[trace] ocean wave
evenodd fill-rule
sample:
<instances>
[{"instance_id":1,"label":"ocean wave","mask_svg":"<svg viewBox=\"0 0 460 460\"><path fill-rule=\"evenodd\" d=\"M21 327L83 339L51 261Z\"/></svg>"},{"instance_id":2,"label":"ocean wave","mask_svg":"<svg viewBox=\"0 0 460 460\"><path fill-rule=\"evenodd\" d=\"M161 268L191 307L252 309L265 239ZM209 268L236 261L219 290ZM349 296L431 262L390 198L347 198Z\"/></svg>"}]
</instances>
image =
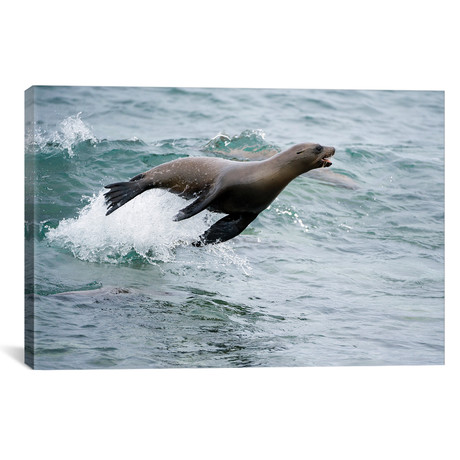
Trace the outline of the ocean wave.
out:
<instances>
[{"instance_id":1,"label":"ocean wave","mask_svg":"<svg viewBox=\"0 0 460 460\"><path fill-rule=\"evenodd\" d=\"M238 159L255 160L267 158L281 151L279 147L273 144L268 143L265 139L266 135L264 131L260 129L248 129L232 137L224 133L219 133L203 146L202 151L234 158Z\"/></svg>"}]
</instances>

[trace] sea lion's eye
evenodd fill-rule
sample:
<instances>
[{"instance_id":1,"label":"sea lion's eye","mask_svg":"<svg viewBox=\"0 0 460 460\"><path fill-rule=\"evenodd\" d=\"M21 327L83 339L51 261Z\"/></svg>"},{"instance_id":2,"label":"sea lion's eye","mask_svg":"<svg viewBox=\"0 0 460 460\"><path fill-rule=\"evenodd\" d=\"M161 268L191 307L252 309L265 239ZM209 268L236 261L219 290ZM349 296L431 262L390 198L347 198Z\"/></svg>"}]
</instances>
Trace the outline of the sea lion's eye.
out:
<instances>
[{"instance_id":1,"label":"sea lion's eye","mask_svg":"<svg viewBox=\"0 0 460 460\"><path fill-rule=\"evenodd\" d=\"M323 149L324 148L320 145L317 145L315 149L319 154Z\"/></svg>"},{"instance_id":2,"label":"sea lion's eye","mask_svg":"<svg viewBox=\"0 0 460 460\"><path fill-rule=\"evenodd\" d=\"M300 154L304 152L304 150L301 150L295 153Z\"/></svg>"}]
</instances>

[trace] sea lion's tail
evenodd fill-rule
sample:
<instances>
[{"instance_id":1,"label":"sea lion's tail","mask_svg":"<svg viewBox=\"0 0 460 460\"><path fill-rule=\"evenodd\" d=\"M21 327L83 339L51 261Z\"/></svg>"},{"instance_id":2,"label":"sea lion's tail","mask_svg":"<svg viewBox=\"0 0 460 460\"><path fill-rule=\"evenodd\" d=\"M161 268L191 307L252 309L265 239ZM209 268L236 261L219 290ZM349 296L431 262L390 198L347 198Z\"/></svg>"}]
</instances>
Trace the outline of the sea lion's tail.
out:
<instances>
[{"instance_id":1,"label":"sea lion's tail","mask_svg":"<svg viewBox=\"0 0 460 460\"><path fill-rule=\"evenodd\" d=\"M111 190L104 194L105 199L108 206L106 215L109 215L116 210L141 193L146 190L143 181L139 180L143 176L139 175L127 182L122 182L114 183L104 186Z\"/></svg>"}]
</instances>

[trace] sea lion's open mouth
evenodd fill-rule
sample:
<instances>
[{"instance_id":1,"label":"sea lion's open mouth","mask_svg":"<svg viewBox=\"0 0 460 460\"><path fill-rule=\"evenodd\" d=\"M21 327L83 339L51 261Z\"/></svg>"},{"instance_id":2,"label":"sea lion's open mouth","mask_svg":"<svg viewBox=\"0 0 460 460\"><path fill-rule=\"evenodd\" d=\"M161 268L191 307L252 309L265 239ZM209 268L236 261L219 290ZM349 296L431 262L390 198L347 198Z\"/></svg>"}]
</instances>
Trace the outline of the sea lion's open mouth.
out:
<instances>
[{"instance_id":1,"label":"sea lion's open mouth","mask_svg":"<svg viewBox=\"0 0 460 460\"><path fill-rule=\"evenodd\" d=\"M325 155L320 161L320 168L329 167L332 165L332 161L329 159L334 155L335 151L334 149L330 154Z\"/></svg>"}]
</instances>

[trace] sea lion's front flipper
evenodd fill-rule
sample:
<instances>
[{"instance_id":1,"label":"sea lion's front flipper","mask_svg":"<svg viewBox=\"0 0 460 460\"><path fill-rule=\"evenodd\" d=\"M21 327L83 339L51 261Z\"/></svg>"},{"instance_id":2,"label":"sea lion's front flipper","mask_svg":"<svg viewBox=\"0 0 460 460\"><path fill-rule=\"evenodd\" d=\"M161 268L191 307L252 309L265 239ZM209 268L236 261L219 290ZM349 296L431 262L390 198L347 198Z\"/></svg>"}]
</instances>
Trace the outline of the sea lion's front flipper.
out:
<instances>
[{"instance_id":1,"label":"sea lion's front flipper","mask_svg":"<svg viewBox=\"0 0 460 460\"><path fill-rule=\"evenodd\" d=\"M197 214L202 211L215 199L218 194L218 187L214 186L204 190L195 201L186 207L182 209L174 216L173 221L180 221L191 217Z\"/></svg>"},{"instance_id":2,"label":"sea lion's front flipper","mask_svg":"<svg viewBox=\"0 0 460 460\"><path fill-rule=\"evenodd\" d=\"M198 247L219 242L224 242L238 235L257 217L258 213L236 213L234 214L230 214L218 221L200 236L199 240L191 244Z\"/></svg>"}]
</instances>

